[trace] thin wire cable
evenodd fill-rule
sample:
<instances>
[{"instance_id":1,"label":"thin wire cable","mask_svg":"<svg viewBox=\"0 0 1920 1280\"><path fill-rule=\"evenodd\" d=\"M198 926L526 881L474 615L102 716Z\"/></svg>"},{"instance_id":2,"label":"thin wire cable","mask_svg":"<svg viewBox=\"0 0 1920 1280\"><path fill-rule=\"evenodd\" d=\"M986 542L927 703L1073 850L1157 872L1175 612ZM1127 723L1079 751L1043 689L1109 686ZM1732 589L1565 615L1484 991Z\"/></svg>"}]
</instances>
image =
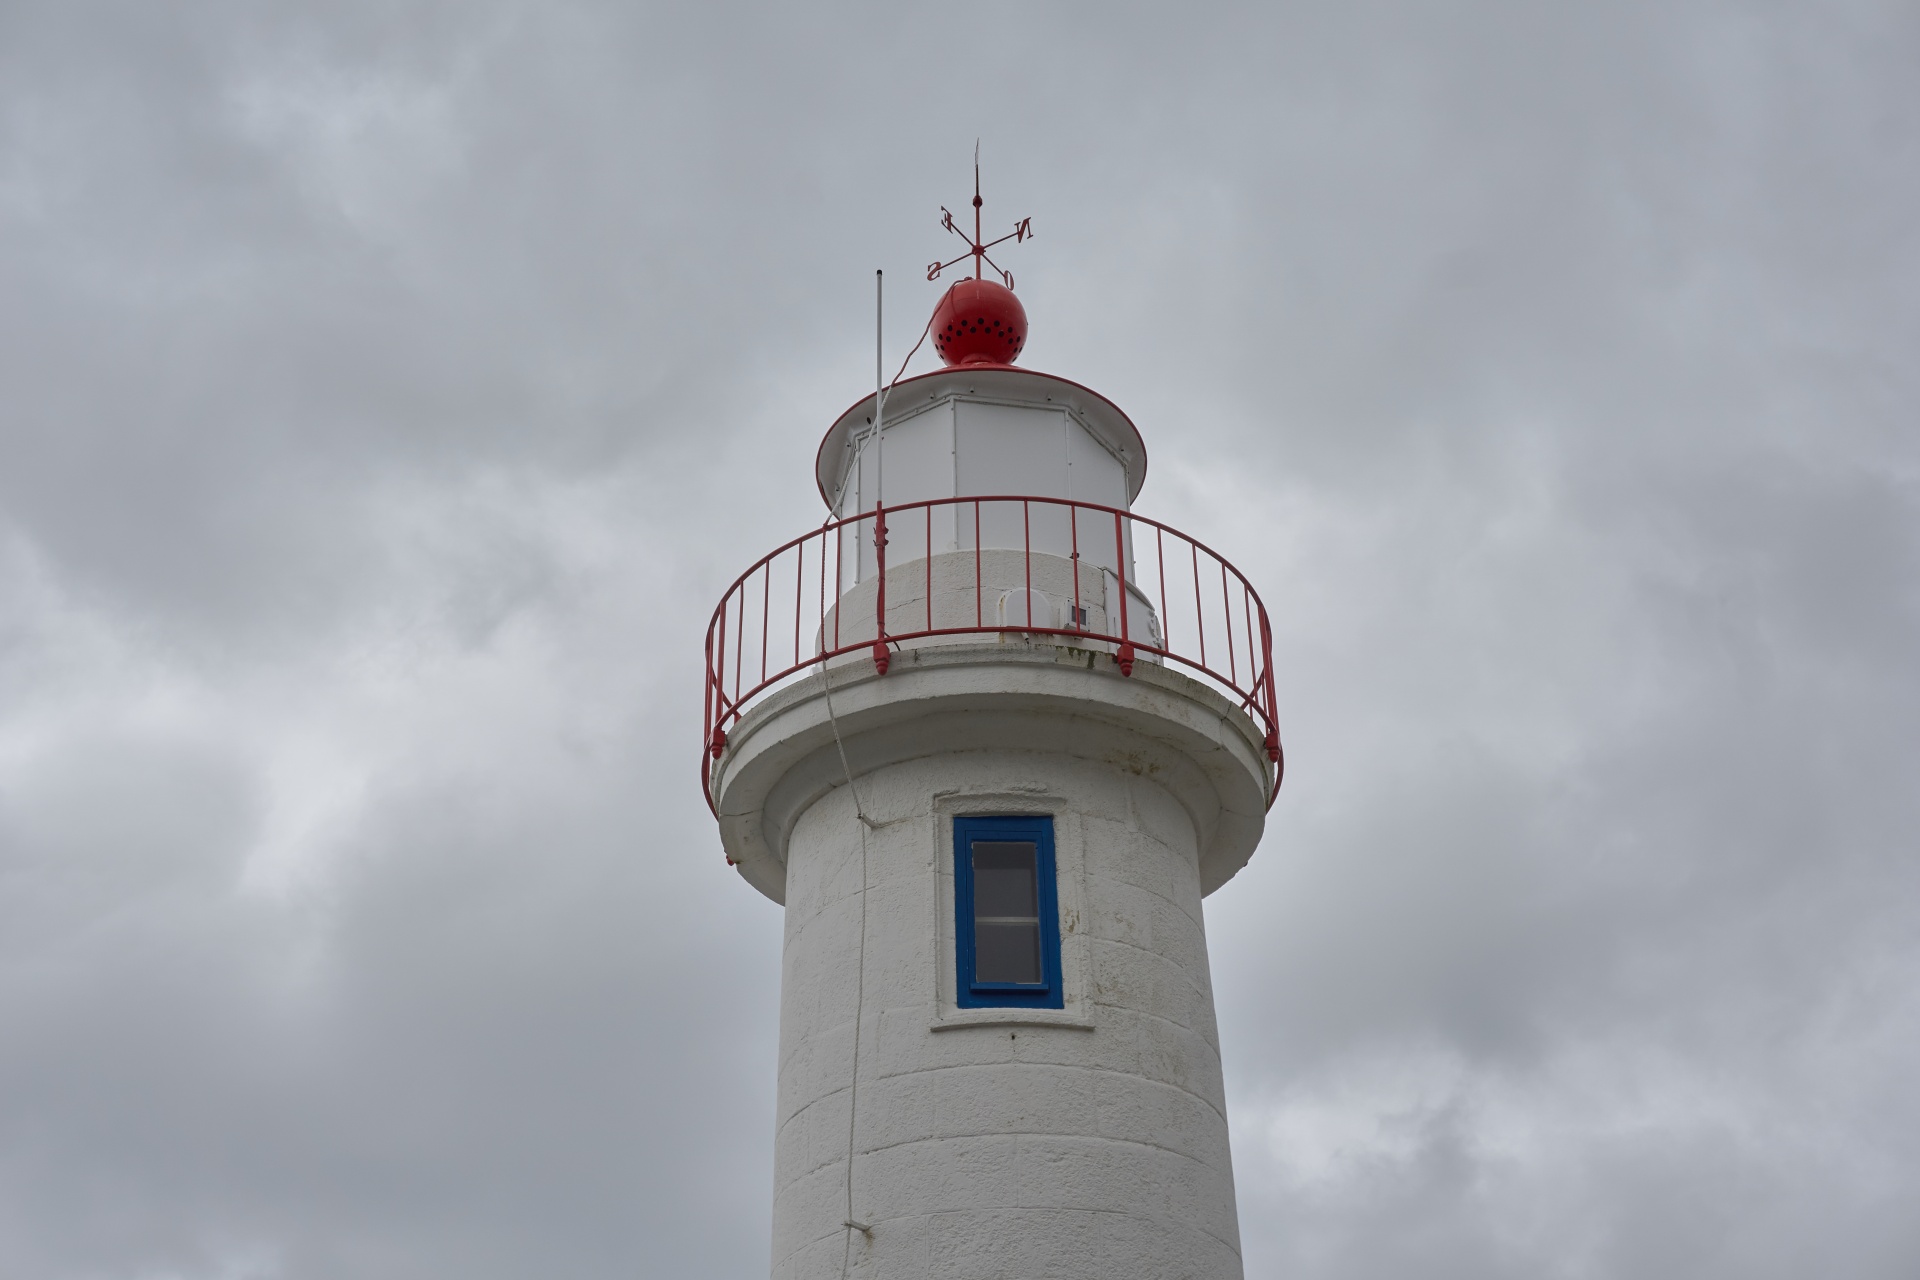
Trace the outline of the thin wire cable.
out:
<instances>
[{"instance_id":1,"label":"thin wire cable","mask_svg":"<svg viewBox=\"0 0 1920 1280\"><path fill-rule=\"evenodd\" d=\"M830 664L823 663L821 672L825 697L825 703L837 750L861 826L863 831L873 824L865 810L852 774L838 725L832 698Z\"/></svg>"},{"instance_id":2,"label":"thin wire cable","mask_svg":"<svg viewBox=\"0 0 1920 1280\"><path fill-rule=\"evenodd\" d=\"M940 304L936 304L920 337L905 359L894 377L887 385L885 394L889 395L911 361L925 341L931 329L932 320L938 315ZM957 287L957 283L949 286L948 292ZM880 403L884 405L884 397L879 397ZM941 303L946 300L944 294Z\"/></svg>"},{"instance_id":3,"label":"thin wire cable","mask_svg":"<svg viewBox=\"0 0 1920 1280\"><path fill-rule=\"evenodd\" d=\"M874 824L865 809L847 757L832 698L831 667L824 663L821 670L827 714L858 822L861 852L860 915L856 976L856 998L849 1093L849 1107L843 1225L845 1231L841 1280L850 1274L852 1233L857 1230L870 1236L871 1228L857 1223L853 1215L853 1165L855 1151L859 1054L864 1008L864 985L869 859L867 832ZM937 305L918 339L894 377L883 389L877 388L875 411L868 437L878 436L882 429L885 400L929 335L933 317L939 312ZM876 272L876 328L880 326L880 272ZM876 343L876 375L882 372ZM858 451L864 453L865 440Z\"/></svg>"},{"instance_id":4,"label":"thin wire cable","mask_svg":"<svg viewBox=\"0 0 1920 1280\"><path fill-rule=\"evenodd\" d=\"M845 1231L841 1280L846 1280L850 1271L852 1234L856 1229L870 1236L871 1229L856 1222L853 1213L853 1171L857 1110L858 1064L864 1006L864 961L867 931L868 847L867 832L874 823L866 812L851 770L832 699L831 668L823 663L821 672L829 721L856 813L860 838L861 870L859 895L860 915L856 973L856 999L851 1063L843 1227Z\"/></svg>"}]
</instances>

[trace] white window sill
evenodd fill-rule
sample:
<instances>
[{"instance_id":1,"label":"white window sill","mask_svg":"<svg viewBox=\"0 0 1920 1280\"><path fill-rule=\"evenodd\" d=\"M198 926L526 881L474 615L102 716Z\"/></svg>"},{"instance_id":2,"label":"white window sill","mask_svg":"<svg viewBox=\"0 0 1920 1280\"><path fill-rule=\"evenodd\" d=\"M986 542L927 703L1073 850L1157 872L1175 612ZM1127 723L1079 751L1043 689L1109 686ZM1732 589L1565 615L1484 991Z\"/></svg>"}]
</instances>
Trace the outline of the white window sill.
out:
<instances>
[{"instance_id":1,"label":"white window sill","mask_svg":"<svg viewBox=\"0 0 1920 1280\"><path fill-rule=\"evenodd\" d=\"M1090 1031L1096 1029L1092 1019L1065 1010L1021 1008L956 1009L929 1024L929 1032L939 1032L971 1027L1038 1026Z\"/></svg>"}]
</instances>

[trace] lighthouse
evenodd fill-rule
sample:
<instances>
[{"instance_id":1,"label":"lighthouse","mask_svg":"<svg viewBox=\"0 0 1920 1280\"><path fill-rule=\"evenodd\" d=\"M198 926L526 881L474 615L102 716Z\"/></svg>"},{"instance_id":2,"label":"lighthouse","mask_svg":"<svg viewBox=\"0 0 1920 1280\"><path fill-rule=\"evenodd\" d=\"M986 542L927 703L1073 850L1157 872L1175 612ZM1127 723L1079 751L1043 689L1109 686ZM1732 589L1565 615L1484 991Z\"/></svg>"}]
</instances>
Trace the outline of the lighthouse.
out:
<instances>
[{"instance_id":1,"label":"lighthouse","mask_svg":"<svg viewBox=\"0 0 1920 1280\"><path fill-rule=\"evenodd\" d=\"M1243 1275L1203 902L1248 863L1282 774L1268 615L1249 580L1200 539L1132 511L1148 471L1145 439L1121 407L1079 382L1019 366L1029 317L989 250L1032 232L1025 220L995 242L983 239L977 167L973 234L944 216L969 249L928 276L971 259L971 273L943 293L926 331L944 367L859 398L825 431L815 470L828 519L750 565L721 597L707 632L701 779L731 867L784 910L772 1259L774 1279L1068 1277L1104 1280L1225 1280Z\"/></svg>"}]
</instances>

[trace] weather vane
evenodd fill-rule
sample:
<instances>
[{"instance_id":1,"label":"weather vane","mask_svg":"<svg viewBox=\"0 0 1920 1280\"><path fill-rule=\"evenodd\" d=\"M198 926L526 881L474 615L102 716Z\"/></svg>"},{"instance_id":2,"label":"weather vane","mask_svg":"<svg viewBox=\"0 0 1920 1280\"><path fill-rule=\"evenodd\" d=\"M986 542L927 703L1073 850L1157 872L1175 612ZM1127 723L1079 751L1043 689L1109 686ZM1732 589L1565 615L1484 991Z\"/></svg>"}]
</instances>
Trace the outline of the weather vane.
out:
<instances>
[{"instance_id":1,"label":"weather vane","mask_svg":"<svg viewBox=\"0 0 1920 1280\"><path fill-rule=\"evenodd\" d=\"M975 191L972 201L975 219L975 229L967 251L950 261L930 263L926 274L929 281L937 280L944 270L971 257L975 260L975 279L983 278L983 266L992 265L1010 291L1014 286L1014 277L987 256L987 250L1009 240L1020 242L1032 237L1031 218L1017 220L1013 231L991 242L982 243L982 199L980 191L979 147L976 142L975 169ZM966 235L955 222L954 215L942 205L942 225L947 230L966 239Z\"/></svg>"}]
</instances>

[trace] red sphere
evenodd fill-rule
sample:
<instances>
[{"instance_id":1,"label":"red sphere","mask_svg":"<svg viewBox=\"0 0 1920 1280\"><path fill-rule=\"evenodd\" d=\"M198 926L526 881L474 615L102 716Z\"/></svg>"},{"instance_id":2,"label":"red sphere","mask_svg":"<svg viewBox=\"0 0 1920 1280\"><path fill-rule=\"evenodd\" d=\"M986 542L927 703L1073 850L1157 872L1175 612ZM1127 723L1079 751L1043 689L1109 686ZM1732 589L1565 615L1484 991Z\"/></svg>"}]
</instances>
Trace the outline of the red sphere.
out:
<instances>
[{"instance_id":1,"label":"red sphere","mask_svg":"<svg viewBox=\"0 0 1920 1280\"><path fill-rule=\"evenodd\" d=\"M998 283L979 279L965 279L948 289L934 313L931 331L937 352L947 365L1010 364L1018 357L1026 340L1029 324L1023 307L1014 292Z\"/></svg>"}]
</instances>

